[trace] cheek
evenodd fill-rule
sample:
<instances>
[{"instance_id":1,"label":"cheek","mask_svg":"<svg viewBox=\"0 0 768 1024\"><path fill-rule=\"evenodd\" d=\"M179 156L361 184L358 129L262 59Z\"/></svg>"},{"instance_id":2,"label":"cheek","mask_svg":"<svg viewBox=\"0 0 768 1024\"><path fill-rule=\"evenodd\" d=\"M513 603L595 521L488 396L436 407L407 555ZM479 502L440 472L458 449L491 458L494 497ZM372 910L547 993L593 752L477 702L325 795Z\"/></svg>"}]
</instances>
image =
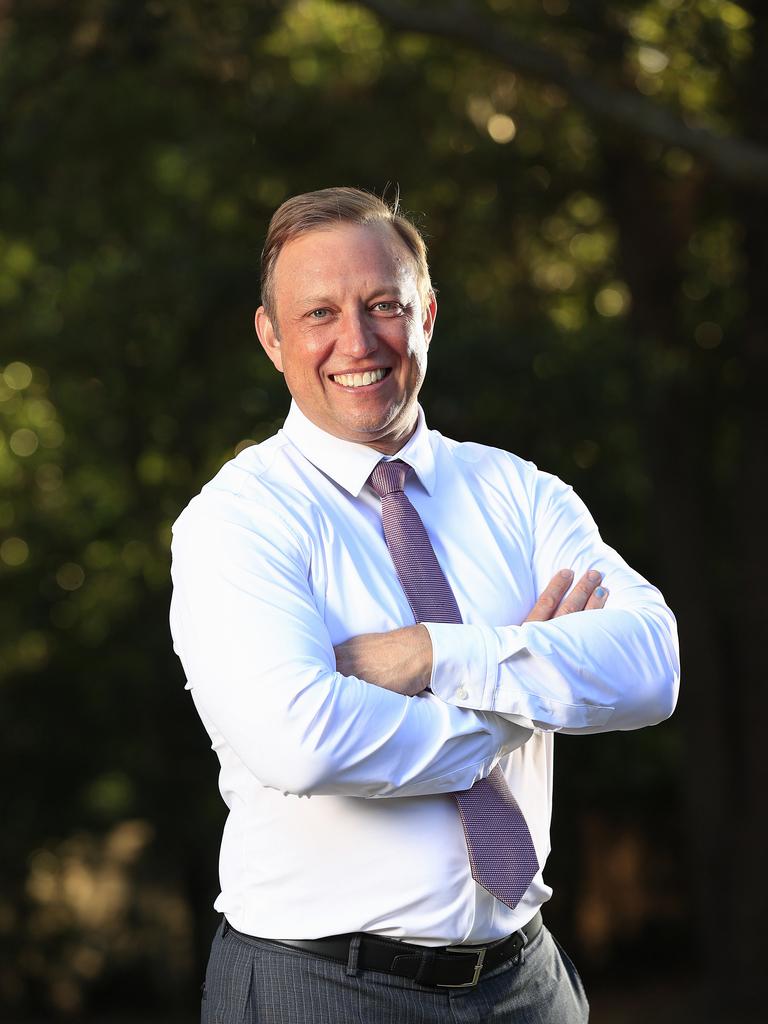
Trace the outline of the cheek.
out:
<instances>
[{"instance_id":1,"label":"cheek","mask_svg":"<svg viewBox=\"0 0 768 1024\"><path fill-rule=\"evenodd\" d=\"M302 339L300 345L284 346L283 353L286 374L298 379L316 376L319 370L327 356L327 346L309 339Z\"/></svg>"},{"instance_id":2,"label":"cheek","mask_svg":"<svg viewBox=\"0 0 768 1024\"><path fill-rule=\"evenodd\" d=\"M411 370L411 376L423 377L426 371L427 363L427 347L423 336L409 338L406 354Z\"/></svg>"},{"instance_id":3,"label":"cheek","mask_svg":"<svg viewBox=\"0 0 768 1024\"><path fill-rule=\"evenodd\" d=\"M392 322L391 327L384 339L387 345L402 358L409 361L422 361L422 352L426 347L423 333L413 322L404 322L404 318Z\"/></svg>"}]
</instances>

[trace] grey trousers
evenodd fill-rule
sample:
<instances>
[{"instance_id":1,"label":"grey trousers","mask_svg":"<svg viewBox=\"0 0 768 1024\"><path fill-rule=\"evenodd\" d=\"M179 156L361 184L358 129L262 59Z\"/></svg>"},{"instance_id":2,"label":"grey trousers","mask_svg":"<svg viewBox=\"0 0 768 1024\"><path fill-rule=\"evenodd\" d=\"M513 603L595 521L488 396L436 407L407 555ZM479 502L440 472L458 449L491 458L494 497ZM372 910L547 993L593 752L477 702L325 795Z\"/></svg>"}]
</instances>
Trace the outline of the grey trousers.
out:
<instances>
[{"instance_id":1,"label":"grey trousers","mask_svg":"<svg viewBox=\"0 0 768 1024\"><path fill-rule=\"evenodd\" d=\"M354 963L346 965L305 952L238 935L222 921L213 942L202 999L202 1024L486 1024L586 1024L590 1012L583 986L574 965L545 926L529 945L520 961L508 960L483 977L475 988L451 989L428 988L408 979L375 971L356 970Z\"/></svg>"}]
</instances>

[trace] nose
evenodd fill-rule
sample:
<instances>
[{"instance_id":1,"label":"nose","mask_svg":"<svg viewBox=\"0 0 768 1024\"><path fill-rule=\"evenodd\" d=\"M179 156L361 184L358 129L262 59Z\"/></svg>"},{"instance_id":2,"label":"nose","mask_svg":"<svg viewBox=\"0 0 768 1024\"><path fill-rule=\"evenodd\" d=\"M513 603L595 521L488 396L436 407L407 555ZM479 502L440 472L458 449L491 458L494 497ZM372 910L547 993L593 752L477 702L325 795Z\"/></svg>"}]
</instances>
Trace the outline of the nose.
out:
<instances>
[{"instance_id":1,"label":"nose","mask_svg":"<svg viewBox=\"0 0 768 1024\"><path fill-rule=\"evenodd\" d=\"M376 347L376 340L370 324L366 320L365 313L358 311L347 311L342 319L335 349L352 358L363 358L369 355Z\"/></svg>"}]
</instances>

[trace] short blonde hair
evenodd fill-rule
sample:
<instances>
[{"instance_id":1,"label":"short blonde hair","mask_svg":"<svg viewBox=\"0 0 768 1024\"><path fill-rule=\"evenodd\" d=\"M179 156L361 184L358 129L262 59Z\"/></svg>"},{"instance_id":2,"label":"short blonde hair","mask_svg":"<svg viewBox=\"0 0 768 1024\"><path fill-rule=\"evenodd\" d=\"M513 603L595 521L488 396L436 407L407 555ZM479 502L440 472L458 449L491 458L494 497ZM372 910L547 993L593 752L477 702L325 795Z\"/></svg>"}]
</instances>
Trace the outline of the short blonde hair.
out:
<instances>
[{"instance_id":1,"label":"short blonde hair","mask_svg":"<svg viewBox=\"0 0 768 1024\"><path fill-rule=\"evenodd\" d=\"M270 319L275 320L274 273L279 253L288 242L308 232L343 223L362 225L381 223L390 224L408 248L415 261L418 290L424 304L432 290L428 265L426 244L420 232L411 221L399 212L399 191L390 204L372 193L352 187L334 187L297 195L286 200L275 212L270 222L261 258L261 301Z\"/></svg>"}]
</instances>

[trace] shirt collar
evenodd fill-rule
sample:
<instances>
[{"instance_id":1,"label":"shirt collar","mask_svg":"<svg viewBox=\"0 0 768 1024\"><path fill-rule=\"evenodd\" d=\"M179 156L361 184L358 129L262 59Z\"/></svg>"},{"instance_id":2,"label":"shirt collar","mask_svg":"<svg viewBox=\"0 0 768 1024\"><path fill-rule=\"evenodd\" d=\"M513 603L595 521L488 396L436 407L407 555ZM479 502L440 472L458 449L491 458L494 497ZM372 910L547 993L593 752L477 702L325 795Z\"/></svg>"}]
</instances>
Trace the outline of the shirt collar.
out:
<instances>
[{"instance_id":1,"label":"shirt collar","mask_svg":"<svg viewBox=\"0 0 768 1024\"><path fill-rule=\"evenodd\" d=\"M284 423L283 432L307 460L354 496L358 496L375 466L383 458L387 457L367 446L336 437L328 433L309 420L292 400L289 413ZM423 411L419 405L416 430L400 451L393 457L402 460L412 467L419 481L428 493L432 494L435 483L435 460Z\"/></svg>"}]
</instances>

